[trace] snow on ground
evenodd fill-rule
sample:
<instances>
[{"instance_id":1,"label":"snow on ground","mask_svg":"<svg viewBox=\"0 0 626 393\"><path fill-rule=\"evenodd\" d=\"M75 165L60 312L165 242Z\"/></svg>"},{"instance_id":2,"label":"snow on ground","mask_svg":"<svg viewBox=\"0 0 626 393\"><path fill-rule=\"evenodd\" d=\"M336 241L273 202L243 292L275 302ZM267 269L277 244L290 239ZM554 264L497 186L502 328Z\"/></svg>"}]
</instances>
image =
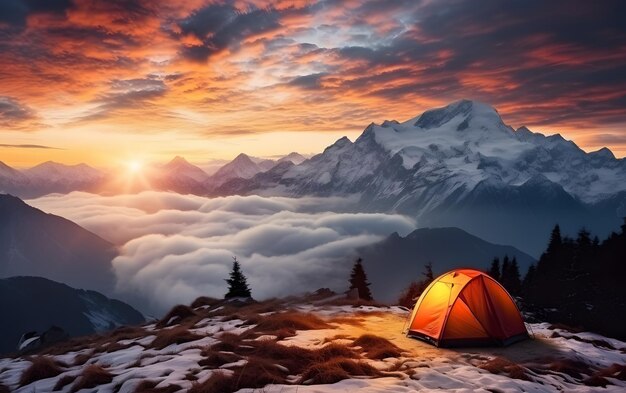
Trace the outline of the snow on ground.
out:
<instances>
[{"instance_id":1,"label":"snow on ground","mask_svg":"<svg viewBox=\"0 0 626 393\"><path fill-rule=\"evenodd\" d=\"M315 349L327 346L329 341L348 346L357 338L365 334L381 336L402 350L401 356L372 360L361 354L361 359L382 372L380 378L354 377L331 384L313 385L272 385L261 388L263 392L287 393L340 392L411 392L417 390L427 392L563 392L626 392L626 382L618 378L620 373L603 374L608 386L587 386L583 382L596 372L616 364L626 365L626 343L591 333L574 333L551 328L547 323L529 325L535 338L504 348L440 349L420 341L408 338L402 334L407 311L399 307L345 306L291 304L290 309L305 316L312 314L331 324L331 328L300 330L293 336L277 341L281 345ZM90 347L49 356L63 364L61 374L19 386L22 373L32 365L29 357L0 359L0 384L18 393L50 392L64 376L80 376L86 364L98 364L113 374L112 381L79 392L110 392L133 393L142 380L154 381L157 387L177 386L179 392L185 392L193 386L208 380L217 370L199 364L204 358L203 349L220 342L225 334L238 335L251 333L257 325L245 322L245 313L240 315L229 309L203 306L196 309L200 317L185 326L185 331L193 334L187 342L173 343L159 349L152 346L160 334L178 332L183 324L163 327L156 324L145 325L136 337L117 340L109 351ZM511 378L506 371L491 373L485 365L502 358L521 369L524 379ZM570 370L547 365L557 361L573 361L590 367L586 374L577 376ZM246 355L222 364L218 369L227 375L247 365ZM276 335L261 332L255 336L248 336L241 343L278 340ZM259 312L255 315L261 321L273 312ZM70 383L57 391L70 392L74 384ZM260 389L243 388L238 393L253 393ZM277 361L276 368L282 372L289 371ZM288 376L285 380L293 382L298 380L298 376Z\"/></svg>"}]
</instances>

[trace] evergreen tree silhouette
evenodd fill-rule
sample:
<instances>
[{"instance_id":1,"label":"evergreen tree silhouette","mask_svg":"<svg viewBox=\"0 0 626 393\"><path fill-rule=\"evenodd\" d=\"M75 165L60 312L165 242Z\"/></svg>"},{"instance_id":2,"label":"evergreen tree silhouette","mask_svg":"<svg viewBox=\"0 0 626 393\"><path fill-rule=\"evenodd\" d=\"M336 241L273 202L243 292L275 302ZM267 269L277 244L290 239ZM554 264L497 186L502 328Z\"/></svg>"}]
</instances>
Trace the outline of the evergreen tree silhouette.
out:
<instances>
[{"instance_id":1,"label":"evergreen tree silhouette","mask_svg":"<svg viewBox=\"0 0 626 393\"><path fill-rule=\"evenodd\" d=\"M369 288L370 283L368 282L367 277L362 264L362 258L359 257L355 262L350 277L350 285L349 289L351 290L356 288L360 299L371 301L373 298L371 292Z\"/></svg>"},{"instance_id":2,"label":"evergreen tree silhouette","mask_svg":"<svg viewBox=\"0 0 626 393\"><path fill-rule=\"evenodd\" d=\"M510 263L508 263L507 270L503 272L501 282L504 287L513 295L519 295L521 288L521 282L518 263L514 256Z\"/></svg>"},{"instance_id":3,"label":"evergreen tree silhouette","mask_svg":"<svg viewBox=\"0 0 626 393\"><path fill-rule=\"evenodd\" d=\"M251 292L247 283L246 277L242 273L240 265L236 257L233 257L233 267L230 273L230 278L225 280L229 286L228 291L225 296L226 299L236 297L251 297Z\"/></svg>"},{"instance_id":4,"label":"evergreen tree silhouette","mask_svg":"<svg viewBox=\"0 0 626 393\"><path fill-rule=\"evenodd\" d=\"M521 285L521 294L524 296L528 296L534 284L535 276L536 269L534 264L531 264L528 269L526 275L525 275Z\"/></svg>"},{"instance_id":5,"label":"evergreen tree silhouette","mask_svg":"<svg viewBox=\"0 0 626 393\"><path fill-rule=\"evenodd\" d=\"M510 264L508 255L505 255L502 262L501 271L499 281L503 286L507 287L505 284L506 278L509 277L509 272Z\"/></svg>"},{"instance_id":6,"label":"evergreen tree silhouette","mask_svg":"<svg viewBox=\"0 0 626 393\"><path fill-rule=\"evenodd\" d=\"M498 257L495 257L492 262L491 266L488 272L487 272L489 276L490 276L497 281L500 281L501 276L500 269L500 261Z\"/></svg>"},{"instance_id":7,"label":"evergreen tree silhouette","mask_svg":"<svg viewBox=\"0 0 626 393\"><path fill-rule=\"evenodd\" d=\"M430 284L434 279L434 276L432 268L432 262L428 262L425 266L425 270L422 274L425 276L425 280L424 281L426 284L426 286Z\"/></svg>"}]
</instances>

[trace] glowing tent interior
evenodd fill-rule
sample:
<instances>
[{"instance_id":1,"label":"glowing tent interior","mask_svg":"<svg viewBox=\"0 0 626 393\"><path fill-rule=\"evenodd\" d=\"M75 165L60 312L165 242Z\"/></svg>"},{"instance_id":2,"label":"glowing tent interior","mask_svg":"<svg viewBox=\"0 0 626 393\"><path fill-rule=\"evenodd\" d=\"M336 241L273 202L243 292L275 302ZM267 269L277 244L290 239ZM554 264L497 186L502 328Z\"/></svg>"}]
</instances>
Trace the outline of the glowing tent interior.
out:
<instances>
[{"instance_id":1,"label":"glowing tent interior","mask_svg":"<svg viewBox=\"0 0 626 393\"><path fill-rule=\"evenodd\" d=\"M497 345L504 346L528 338L528 333L517 306L507 291L496 281L485 273L470 269L457 269L444 274L435 279L420 296L409 319L407 335L426 341L440 347L469 346L488 346Z\"/></svg>"}]
</instances>

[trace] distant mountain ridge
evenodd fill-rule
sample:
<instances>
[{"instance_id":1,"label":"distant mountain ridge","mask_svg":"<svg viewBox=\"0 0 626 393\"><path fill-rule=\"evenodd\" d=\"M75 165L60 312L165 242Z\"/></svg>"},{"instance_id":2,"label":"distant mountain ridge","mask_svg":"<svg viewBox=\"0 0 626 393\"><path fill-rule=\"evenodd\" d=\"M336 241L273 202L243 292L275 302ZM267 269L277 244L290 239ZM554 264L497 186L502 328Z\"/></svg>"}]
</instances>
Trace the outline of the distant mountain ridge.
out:
<instances>
[{"instance_id":1,"label":"distant mountain ridge","mask_svg":"<svg viewBox=\"0 0 626 393\"><path fill-rule=\"evenodd\" d=\"M22 334L31 331L43 332L53 326L57 326L61 328L71 336L87 335L108 330L121 325L139 324L145 321L144 315L127 304L117 300L110 299L96 291L77 289L54 281L39 277L12 277L0 279L0 315L3 315L3 322L0 326L0 354L16 351L18 342Z\"/></svg>"},{"instance_id":2,"label":"distant mountain ridge","mask_svg":"<svg viewBox=\"0 0 626 393\"><path fill-rule=\"evenodd\" d=\"M184 194L207 195L225 182L238 178L248 179L257 174L268 171L280 164L288 162L298 164L307 159L294 151L276 160L249 156L242 153L229 162L220 165L218 169L212 170L210 174L198 166L192 164L182 157L177 156L167 163L146 165L130 181L124 178L124 174L116 174L96 169L85 164L67 165L51 161L45 162L24 170L17 170L0 161L0 192L11 194L24 198L33 198L52 193L68 193L74 191L83 191L99 193L134 192L150 189L175 192Z\"/></svg>"},{"instance_id":3,"label":"distant mountain ridge","mask_svg":"<svg viewBox=\"0 0 626 393\"><path fill-rule=\"evenodd\" d=\"M10 195L0 194L0 278L15 276L39 276L66 283L73 286L98 290L107 294L112 292L115 281L111 261L118 254L115 246L74 223L61 217L45 213L40 210L28 205L18 198Z\"/></svg>"},{"instance_id":4,"label":"distant mountain ridge","mask_svg":"<svg viewBox=\"0 0 626 393\"><path fill-rule=\"evenodd\" d=\"M401 291L407 287L411 281L417 281L423 279L424 266L428 263L432 263L434 274L437 276L455 268L464 267L474 268L487 271L494 257L502 258L507 255L510 259L516 258L522 275L526 273L528 266L536 262L534 258L514 247L510 246L490 243L458 228L420 228L403 237L395 233L380 242L361 248L357 251L358 255L364 259L363 263L371 282L371 288L375 298L383 301L390 302L397 300Z\"/></svg>"}]
</instances>

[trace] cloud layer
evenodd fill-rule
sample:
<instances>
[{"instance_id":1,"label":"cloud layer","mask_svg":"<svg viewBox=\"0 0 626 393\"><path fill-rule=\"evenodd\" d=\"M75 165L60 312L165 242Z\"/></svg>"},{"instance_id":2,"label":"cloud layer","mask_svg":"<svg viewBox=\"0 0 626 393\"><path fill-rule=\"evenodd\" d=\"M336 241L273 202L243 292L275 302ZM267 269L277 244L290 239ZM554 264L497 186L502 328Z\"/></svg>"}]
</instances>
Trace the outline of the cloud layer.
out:
<instances>
[{"instance_id":1,"label":"cloud layer","mask_svg":"<svg viewBox=\"0 0 626 393\"><path fill-rule=\"evenodd\" d=\"M141 194L109 197L76 192L66 195L52 195L27 202L43 210L63 216L121 246L120 256L113 261L120 295L154 313L160 313L176 303L188 303L199 295L222 297L226 290L225 279L228 275L234 255L238 258L253 290L253 297L264 298L304 292L323 287L345 290L349 270L355 256L354 249L375 242L395 231L404 235L414 229L415 223L409 218L397 215L349 213L352 200L335 198L267 198L256 196L243 197L239 196L212 199L159 192L145 192Z\"/></svg>"}]
</instances>

